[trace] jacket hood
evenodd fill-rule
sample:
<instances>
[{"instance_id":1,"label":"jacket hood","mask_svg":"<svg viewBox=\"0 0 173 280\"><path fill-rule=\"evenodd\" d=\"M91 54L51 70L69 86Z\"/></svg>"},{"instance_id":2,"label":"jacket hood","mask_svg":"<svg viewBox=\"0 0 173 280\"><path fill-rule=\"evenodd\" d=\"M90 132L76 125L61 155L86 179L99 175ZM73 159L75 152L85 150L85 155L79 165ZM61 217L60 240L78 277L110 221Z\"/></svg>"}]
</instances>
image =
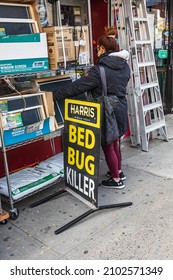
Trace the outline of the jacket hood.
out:
<instances>
[{"instance_id":1,"label":"jacket hood","mask_svg":"<svg viewBox=\"0 0 173 280\"><path fill-rule=\"evenodd\" d=\"M120 51L121 52L108 52L102 55L98 58L98 63L101 64L108 66L109 68L116 69L122 69L127 62L128 56L129 53L126 51L128 53L124 53L124 51Z\"/></svg>"},{"instance_id":2,"label":"jacket hood","mask_svg":"<svg viewBox=\"0 0 173 280\"><path fill-rule=\"evenodd\" d=\"M130 59L129 58L129 52L126 50L122 50L118 52L112 52L108 55L111 56L117 56L122 58L126 60Z\"/></svg>"}]
</instances>

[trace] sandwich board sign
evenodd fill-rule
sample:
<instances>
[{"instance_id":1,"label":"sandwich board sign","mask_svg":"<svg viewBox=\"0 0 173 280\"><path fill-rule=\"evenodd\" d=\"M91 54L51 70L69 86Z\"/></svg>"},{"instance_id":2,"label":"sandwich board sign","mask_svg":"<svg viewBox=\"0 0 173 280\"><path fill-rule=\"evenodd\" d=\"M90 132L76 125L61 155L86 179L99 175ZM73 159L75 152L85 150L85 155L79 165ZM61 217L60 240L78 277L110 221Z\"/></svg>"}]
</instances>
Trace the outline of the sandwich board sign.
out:
<instances>
[{"instance_id":1,"label":"sandwich board sign","mask_svg":"<svg viewBox=\"0 0 173 280\"><path fill-rule=\"evenodd\" d=\"M99 173L100 149L100 145L101 131L100 127L101 107L99 103L83 100L71 99L66 99L65 102L64 130L63 138L64 148L64 173L65 183L69 192L93 208L98 208L98 195Z\"/></svg>"}]
</instances>

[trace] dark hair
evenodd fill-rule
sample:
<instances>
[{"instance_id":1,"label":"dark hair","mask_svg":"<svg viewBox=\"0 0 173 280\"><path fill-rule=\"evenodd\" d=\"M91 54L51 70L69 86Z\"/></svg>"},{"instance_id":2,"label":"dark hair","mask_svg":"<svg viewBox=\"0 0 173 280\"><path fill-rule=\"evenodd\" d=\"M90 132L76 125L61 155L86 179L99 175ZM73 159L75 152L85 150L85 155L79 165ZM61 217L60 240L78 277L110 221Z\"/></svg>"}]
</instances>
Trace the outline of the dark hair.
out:
<instances>
[{"instance_id":1,"label":"dark hair","mask_svg":"<svg viewBox=\"0 0 173 280\"><path fill-rule=\"evenodd\" d=\"M116 27L105 27L105 34L99 37L97 41L97 45L99 46L103 46L104 47L106 51L113 51L117 50L117 46L118 48L116 41L117 34L117 30Z\"/></svg>"}]
</instances>

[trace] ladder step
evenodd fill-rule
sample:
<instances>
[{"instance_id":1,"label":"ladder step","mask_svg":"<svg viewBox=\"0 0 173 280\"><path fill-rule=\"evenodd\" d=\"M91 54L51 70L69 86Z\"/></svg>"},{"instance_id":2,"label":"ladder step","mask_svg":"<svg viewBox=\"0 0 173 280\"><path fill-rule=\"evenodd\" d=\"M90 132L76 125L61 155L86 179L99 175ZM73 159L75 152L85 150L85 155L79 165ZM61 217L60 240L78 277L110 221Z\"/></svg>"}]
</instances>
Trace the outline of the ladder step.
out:
<instances>
[{"instance_id":1,"label":"ladder step","mask_svg":"<svg viewBox=\"0 0 173 280\"><path fill-rule=\"evenodd\" d=\"M158 86L158 82L150 82L152 83L141 84L141 89L143 90L148 89L153 87L157 87Z\"/></svg>"},{"instance_id":2,"label":"ladder step","mask_svg":"<svg viewBox=\"0 0 173 280\"><path fill-rule=\"evenodd\" d=\"M149 62L140 62L138 63L139 67L144 67L151 66L155 66L155 62L153 61Z\"/></svg>"},{"instance_id":3,"label":"ladder step","mask_svg":"<svg viewBox=\"0 0 173 280\"><path fill-rule=\"evenodd\" d=\"M144 112L150 111L150 110L162 107L162 102L161 101L157 101L157 102L145 105L143 107Z\"/></svg>"},{"instance_id":4,"label":"ladder step","mask_svg":"<svg viewBox=\"0 0 173 280\"><path fill-rule=\"evenodd\" d=\"M149 133L162 127L165 127L165 121L163 120L156 122L150 125L146 126L146 133Z\"/></svg>"},{"instance_id":5,"label":"ladder step","mask_svg":"<svg viewBox=\"0 0 173 280\"><path fill-rule=\"evenodd\" d=\"M133 21L144 22L148 22L148 19L146 18L141 18L133 17Z\"/></svg>"},{"instance_id":6,"label":"ladder step","mask_svg":"<svg viewBox=\"0 0 173 280\"><path fill-rule=\"evenodd\" d=\"M140 45L151 44L151 41L149 40L138 40L136 41L135 41L137 45Z\"/></svg>"}]
</instances>

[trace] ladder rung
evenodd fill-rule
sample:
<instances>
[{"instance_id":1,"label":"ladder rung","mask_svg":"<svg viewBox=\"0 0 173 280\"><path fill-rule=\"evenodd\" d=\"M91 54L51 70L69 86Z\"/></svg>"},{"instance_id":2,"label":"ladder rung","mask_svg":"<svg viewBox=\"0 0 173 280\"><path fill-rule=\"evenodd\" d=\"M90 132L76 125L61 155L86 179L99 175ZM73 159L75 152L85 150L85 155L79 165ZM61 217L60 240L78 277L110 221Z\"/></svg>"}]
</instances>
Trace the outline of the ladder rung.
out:
<instances>
[{"instance_id":1,"label":"ladder rung","mask_svg":"<svg viewBox=\"0 0 173 280\"><path fill-rule=\"evenodd\" d=\"M144 22L147 22L149 20L146 18L141 18L133 17L133 21L137 21L142 22L140 21Z\"/></svg>"},{"instance_id":2,"label":"ladder rung","mask_svg":"<svg viewBox=\"0 0 173 280\"><path fill-rule=\"evenodd\" d=\"M143 90L154 87L158 86L158 83L156 82L150 82L152 83L141 84L141 89Z\"/></svg>"},{"instance_id":3,"label":"ladder rung","mask_svg":"<svg viewBox=\"0 0 173 280\"><path fill-rule=\"evenodd\" d=\"M138 40L136 41L135 41L137 45L140 45L151 44L151 41L149 40Z\"/></svg>"},{"instance_id":4,"label":"ladder rung","mask_svg":"<svg viewBox=\"0 0 173 280\"><path fill-rule=\"evenodd\" d=\"M150 125L146 126L146 133L149 133L150 132L158 129L165 126L165 121L163 120L156 122Z\"/></svg>"},{"instance_id":5,"label":"ladder rung","mask_svg":"<svg viewBox=\"0 0 173 280\"><path fill-rule=\"evenodd\" d=\"M151 62L140 62L138 63L139 67L144 67L151 66L155 66L155 62L153 61Z\"/></svg>"},{"instance_id":6,"label":"ladder rung","mask_svg":"<svg viewBox=\"0 0 173 280\"><path fill-rule=\"evenodd\" d=\"M143 105L143 108L144 112L151 111L149 110L155 109L161 107L162 107L162 102L160 101L156 101L158 102L147 104L148 105Z\"/></svg>"}]
</instances>

